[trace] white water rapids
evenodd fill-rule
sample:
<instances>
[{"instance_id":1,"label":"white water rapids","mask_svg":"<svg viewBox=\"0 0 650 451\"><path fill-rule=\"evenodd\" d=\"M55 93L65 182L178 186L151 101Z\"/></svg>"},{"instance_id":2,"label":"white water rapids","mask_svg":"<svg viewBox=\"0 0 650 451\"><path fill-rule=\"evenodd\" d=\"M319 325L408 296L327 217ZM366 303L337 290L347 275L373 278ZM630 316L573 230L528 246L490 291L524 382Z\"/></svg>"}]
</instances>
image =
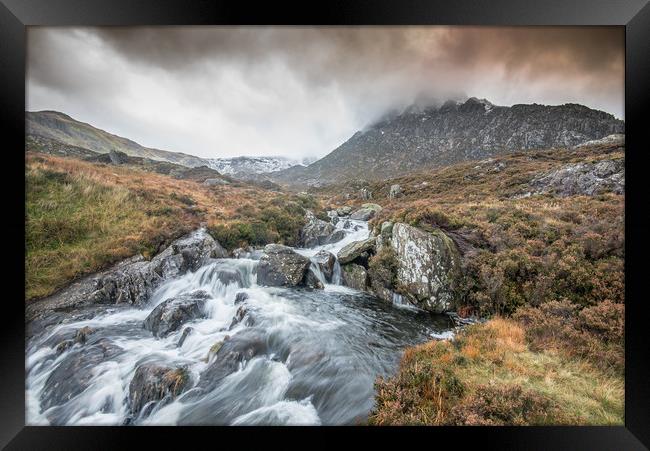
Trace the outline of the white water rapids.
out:
<instances>
[{"instance_id":1,"label":"white water rapids","mask_svg":"<svg viewBox=\"0 0 650 451\"><path fill-rule=\"evenodd\" d=\"M432 333L440 333L451 328L447 319L385 303L369 295L341 286L340 267L337 262L332 281L321 290L262 287L256 284L257 261L252 259L219 259L179 278L167 281L156 290L145 309L128 306L95 306L68 313L58 312L34 330L27 343L26 370L26 421L28 425L48 424L65 425L122 425L129 419L129 385L138 366L147 362L186 367L191 377L190 387L172 401L155 406L148 416L129 420L130 424L153 425L200 424L219 425L273 424L292 425L312 425L357 424L364 421L373 406L375 378L395 373L403 348L426 341ZM165 338L156 338L141 324L156 306L168 298L200 289L211 295L205 306L206 318L193 320ZM195 387L202 374L215 360L206 361L211 347L228 336L233 337L252 335L264 341L267 351L241 363L238 369L206 390L200 391ZM337 243L296 251L310 258L323 248L335 254L346 244L367 238L369 234L366 222L351 221L357 230L346 229L346 237ZM99 340L110 343L115 352L87 367L73 362L89 345ZM55 351L62 338L85 326L95 329L85 345L76 344L60 353ZM237 309L234 296L243 291L247 293L246 307L255 316L254 324L249 326L244 320L228 330ZM241 274L244 287L234 283L225 286L216 276L220 269L236 270ZM179 347L179 339L188 325L194 329ZM58 374L65 369L74 373L74 378ZM336 226L342 230L343 219Z\"/></svg>"}]
</instances>

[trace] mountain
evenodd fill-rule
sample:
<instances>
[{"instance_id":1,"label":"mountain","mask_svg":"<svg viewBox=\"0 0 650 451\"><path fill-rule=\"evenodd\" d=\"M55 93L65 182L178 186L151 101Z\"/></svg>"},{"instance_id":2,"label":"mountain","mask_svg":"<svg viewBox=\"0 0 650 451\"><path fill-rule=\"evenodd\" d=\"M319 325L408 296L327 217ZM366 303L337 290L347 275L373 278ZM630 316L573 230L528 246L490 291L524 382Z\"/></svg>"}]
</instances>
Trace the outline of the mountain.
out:
<instances>
[{"instance_id":1,"label":"mountain","mask_svg":"<svg viewBox=\"0 0 650 451\"><path fill-rule=\"evenodd\" d=\"M227 174L237 178L247 178L254 174L258 174L283 170L297 165L302 166L305 160L299 160L282 157L251 157L241 156L232 158L217 158L207 159L208 166L216 170L222 174Z\"/></svg>"},{"instance_id":2,"label":"mountain","mask_svg":"<svg viewBox=\"0 0 650 451\"><path fill-rule=\"evenodd\" d=\"M207 160L187 154L145 147L131 140L112 134L88 124L78 121L63 113L55 111L41 111L37 112L26 112L26 139L56 146L65 145L88 150L102 154L107 153L112 150L123 152L130 156L139 157L178 164L189 167L208 166Z\"/></svg>"},{"instance_id":3,"label":"mountain","mask_svg":"<svg viewBox=\"0 0 650 451\"><path fill-rule=\"evenodd\" d=\"M576 104L553 106L534 104L519 104L508 107L495 105L484 99L471 98L464 102L448 101L439 107L412 107L399 114L389 116L357 133L325 157L306 167L297 166L265 175L275 182L297 186L319 186L351 180L380 180L407 174L420 169L447 166L461 161L483 159L492 156L520 151L574 146L586 141L599 139L611 134L624 133L624 122L607 113Z\"/></svg>"}]
</instances>

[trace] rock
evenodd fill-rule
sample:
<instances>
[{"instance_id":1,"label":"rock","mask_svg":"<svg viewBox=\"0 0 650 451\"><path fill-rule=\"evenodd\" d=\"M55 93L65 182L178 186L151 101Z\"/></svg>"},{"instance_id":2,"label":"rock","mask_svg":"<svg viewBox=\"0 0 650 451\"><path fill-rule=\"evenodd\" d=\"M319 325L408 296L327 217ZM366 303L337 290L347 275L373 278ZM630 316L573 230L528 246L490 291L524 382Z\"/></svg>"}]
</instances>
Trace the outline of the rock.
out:
<instances>
[{"instance_id":1,"label":"rock","mask_svg":"<svg viewBox=\"0 0 650 451\"><path fill-rule=\"evenodd\" d=\"M343 247L338 253L337 257L341 265L351 262L359 257L364 253L369 252L367 253L373 252L376 240L375 238L369 238L362 241L358 241L350 243Z\"/></svg>"},{"instance_id":2,"label":"rock","mask_svg":"<svg viewBox=\"0 0 650 451\"><path fill-rule=\"evenodd\" d=\"M245 300L249 299L249 295L245 292L238 292L235 297L234 304L237 305L244 302Z\"/></svg>"},{"instance_id":3,"label":"rock","mask_svg":"<svg viewBox=\"0 0 650 451\"><path fill-rule=\"evenodd\" d=\"M389 240L391 238L393 230L393 223L390 221L386 221L382 223L380 230L380 235L384 241L385 242Z\"/></svg>"},{"instance_id":4,"label":"rock","mask_svg":"<svg viewBox=\"0 0 650 451\"><path fill-rule=\"evenodd\" d=\"M148 415L155 404L161 402L165 403L174 400L188 386L190 379L188 371L184 368L173 367L152 363L147 363L139 366L129 386L128 404L132 414L137 417L143 417Z\"/></svg>"},{"instance_id":5,"label":"rock","mask_svg":"<svg viewBox=\"0 0 650 451\"><path fill-rule=\"evenodd\" d=\"M184 329L182 334L180 338L177 346L181 348L183 344L187 338L193 331L194 330L193 328L188 326Z\"/></svg>"},{"instance_id":6,"label":"rock","mask_svg":"<svg viewBox=\"0 0 650 451\"><path fill-rule=\"evenodd\" d=\"M176 297L165 300L154 309L145 320L143 324L144 328L151 331L153 335L160 338L164 337L177 330L185 323L194 319L205 317L204 308L206 301L211 297L207 292L199 290L189 293L182 294Z\"/></svg>"},{"instance_id":7,"label":"rock","mask_svg":"<svg viewBox=\"0 0 650 451\"><path fill-rule=\"evenodd\" d=\"M316 254L311 259L318 267L325 277L327 281L331 282L333 273L334 266L336 262L336 257L332 253L325 250L321 250Z\"/></svg>"},{"instance_id":8,"label":"rock","mask_svg":"<svg viewBox=\"0 0 650 451\"><path fill-rule=\"evenodd\" d=\"M348 287L358 290L363 291L367 289L368 285L368 278L366 269L362 266L354 263L350 263L348 264L342 265L341 270L342 280L342 284Z\"/></svg>"},{"instance_id":9,"label":"rock","mask_svg":"<svg viewBox=\"0 0 650 451\"><path fill-rule=\"evenodd\" d=\"M551 193L563 197L575 195L587 195L591 196L607 192L612 192L616 194L624 194L625 182L624 158L603 160L597 162L568 164L561 168L540 175L531 180L529 193L521 194L517 197L527 197L531 194L538 194Z\"/></svg>"},{"instance_id":10,"label":"rock","mask_svg":"<svg viewBox=\"0 0 650 451\"><path fill-rule=\"evenodd\" d=\"M334 225L336 225L340 220L341 219L337 216L331 216L330 218L330 222Z\"/></svg>"},{"instance_id":11,"label":"rock","mask_svg":"<svg viewBox=\"0 0 650 451\"><path fill-rule=\"evenodd\" d=\"M337 230L329 236L325 244L330 244L335 243L342 240L344 237L345 239L346 233L341 230Z\"/></svg>"},{"instance_id":12,"label":"rock","mask_svg":"<svg viewBox=\"0 0 650 451\"><path fill-rule=\"evenodd\" d=\"M402 194L401 186L398 184L393 184L395 185L391 185L390 189L389 196L391 199L401 196Z\"/></svg>"},{"instance_id":13,"label":"rock","mask_svg":"<svg viewBox=\"0 0 650 451\"><path fill-rule=\"evenodd\" d=\"M228 253L203 229L199 229L177 240L150 261L146 261L142 255L127 259L100 273L86 277L70 285L51 296L26 306L26 320L30 321L52 310L65 309L91 304L118 304L123 303L141 306L147 303L154 290L164 281L184 274L188 271L195 271L213 258L226 258Z\"/></svg>"},{"instance_id":14,"label":"rock","mask_svg":"<svg viewBox=\"0 0 650 451\"><path fill-rule=\"evenodd\" d=\"M309 288L316 289L324 289L324 285L323 284L315 273L312 268L309 268L305 277L305 280L304 285Z\"/></svg>"},{"instance_id":15,"label":"rock","mask_svg":"<svg viewBox=\"0 0 650 451\"><path fill-rule=\"evenodd\" d=\"M61 342L56 346L55 351L57 355L61 354L62 353L73 346L74 346L75 342L74 340L69 339Z\"/></svg>"},{"instance_id":16,"label":"rock","mask_svg":"<svg viewBox=\"0 0 650 451\"><path fill-rule=\"evenodd\" d=\"M101 339L94 344L72 350L52 372L46 380L40 398L42 410L46 410L54 406L61 406L87 388L93 376L93 370L99 364L116 356L121 352L121 348L115 345L107 339ZM48 414L48 418L54 424L63 424L70 413L64 412L53 412L51 418Z\"/></svg>"},{"instance_id":17,"label":"rock","mask_svg":"<svg viewBox=\"0 0 650 451\"><path fill-rule=\"evenodd\" d=\"M348 229L352 228L353 223L349 220L346 220L343 225L343 229Z\"/></svg>"},{"instance_id":18,"label":"rock","mask_svg":"<svg viewBox=\"0 0 650 451\"><path fill-rule=\"evenodd\" d=\"M359 192L359 197L364 200L368 200L372 199L372 195L371 191L366 188L362 188Z\"/></svg>"},{"instance_id":19,"label":"rock","mask_svg":"<svg viewBox=\"0 0 650 451\"><path fill-rule=\"evenodd\" d=\"M264 254L260 260L257 270L257 284L265 286L270 286L293 287L302 284L304 278L310 263L309 259L297 253L287 246L276 244L269 244L264 249Z\"/></svg>"},{"instance_id":20,"label":"rock","mask_svg":"<svg viewBox=\"0 0 650 451\"><path fill-rule=\"evenodd\" d=\"M308 211L305 217L307 222L300 231L299 236L299 245L302 247L310 248L325 244L327 243L335 229L334 225L325 221L319 219L314 216L312 212Z\"/></svg>"},{"instance_id":21,"label":"rock","mask_svg":"<svg viewBox=\"0 0 650 451\"><path fill-rule=\"evenodd\" d=\"M396 256L398 264L397 271L397 282L403 290L404 294L411 303L424 310L436 313L440 313L451 310L454 306L455 296L454 284L456 279L460 274L460 256L453 241L439 229L429 233L405 224L397 223L393 227L391 244Z\"/></svg>"},{"instance_id":22,"label":"rock","mask_svg":"<svg viewBox=\"0 0 650 451\"><path fill-rule=\"evenodd\" d=\"M242 304L237 310L229 327L229 330L232 330L235 326L243 321L246 326L251 326L255 324L255 321L251 313L249 308Z\"/></svg>"},{"instance_id":23,"label":"rock","mask_svg":"<svg viewBox=\"0 0 650 451\"><path fill-rule=\"evenodd\" d=\"M112 164L116 165L120 165L125 163L128 161L128 157L125 153L113 150L110 150L108 154L109 159L111 163Z\"/></svg>"},{"instance_id":24,"label":"rock","mask_svg":"<svg viewBox=\"0 0 650 451\"><path fill-rule=\"evenodd\" d=\"M377 204L367 203L362 205L362 207L357 210L350 215L350 219L357 220L367 221L373 218L377 212L381 211L382 207Z\"/></svg>"},{"instance_id":25,"label":"rock","mask_svg":"<svg viewBox=\"0 0 650 451\"><path fill-rule=\"evenodd\" d=\"M77 343L81 344L85 344L86 341L88 336L89 335L95 332L94 330L87 326L85 326L77 331L74 341Z\"/></svg>"},{"instance_id":26,"label":"rock","mask_svg":"<svg viewBox=\"0 0 650 451\"><path fill-rule=\"evenodd\" d=\"M348 206L344 206L336 209L337 214L340 216L346 216L350 215L351 211L352 211L352 207Z\"/></svg>"},{"instance_id":27,"label":"rock","mask_svg":"<svg viewBox=\"0 0 650 451\"><path fill-rule=\"evenodd\" d=\"M230 183L224 179L216 178L208 178L204 180L203 185L207 186L226 185Z\"/></svg>"},{"instance_id":28,"label":"rock","mask_svg":"<svg viewBox=\"0 0 650 451\"><path fill-rule=\"evenodd\" d=\"M205 391L209 391L216 387L221 380L230 374L238 370L242 362L249 360L258 355L267 353L268 349L268 345L266 339L258 328L246 328L224 341L215 354L214 359L210 359L211 363L208 367L201 375L197 386Z\"/></svg>"}]
</instances>

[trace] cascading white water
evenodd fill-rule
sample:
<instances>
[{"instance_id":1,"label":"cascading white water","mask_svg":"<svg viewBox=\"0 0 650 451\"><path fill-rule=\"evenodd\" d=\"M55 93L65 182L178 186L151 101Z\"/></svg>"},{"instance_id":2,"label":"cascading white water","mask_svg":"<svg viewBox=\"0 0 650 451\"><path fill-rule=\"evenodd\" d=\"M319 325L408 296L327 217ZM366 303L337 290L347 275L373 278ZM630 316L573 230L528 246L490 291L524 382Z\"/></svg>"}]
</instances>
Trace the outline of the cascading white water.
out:
<instances>
[{"instance_id":1,"label":"cascading white water","mask_svg":"<svg viewBox=\"0 0 650 451\"><path fill-rule=\"evenodd\" d=\"M340 286L341 270L337 260L330 284L316 264L311 266L326 290L288 289L257 286L256 280L257 261L250 259L219 259L179 278L166 282L155 291L146 307L141 309L128 306L97 306L68 314L29 339L26 360L27 382L27 424L123 424L129 417L133 424L350 424L364 420L373 405L373 382L377 376L389 374L395 369L403 347L427 340L429 335L450 328L446 321L419 312L397 309L365 294ZM145 417L131 418L128 404L129 386L137 368L147 361L187 369L191 387L171 402L160 403ZM205 304L204 318L193 320L164 338L157 338L143 328L143 322L156 306L167 299L202 289L211 296ZM208 357L214 344L222 342L226 338L250 337L263 343L265 351L247 360L213 387L204 374L218 359ZM346 244L369 237L367 224L356 221L350 223L352 229L344 229L342 220L337 226L348 233L340 242L309 249L295 249L310 258L323 249L336 254ZM56 348L63 338L86 326L95 331L84 346L77 344L58 353ZM243 304L253 321L242 321L230 327L239 307L234 300L240 291L249 295ZM94 360L88 350L102 342L111 352ZM237 273L239 282L222 283L223 272ZM178 345L186 327L194 330Z\"/></svg>"}]
</instances>

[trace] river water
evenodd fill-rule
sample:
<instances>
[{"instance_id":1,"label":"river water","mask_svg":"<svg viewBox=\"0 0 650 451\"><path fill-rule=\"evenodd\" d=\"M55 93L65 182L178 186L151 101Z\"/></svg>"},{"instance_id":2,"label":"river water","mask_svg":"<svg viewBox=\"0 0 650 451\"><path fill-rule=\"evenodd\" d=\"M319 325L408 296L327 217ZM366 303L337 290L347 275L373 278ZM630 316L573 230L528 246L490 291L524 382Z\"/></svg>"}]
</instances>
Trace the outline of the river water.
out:
<instances>
[{"instance_id":1,"label":"river water","mask_svg":"<svg viewBox=\"0 0 650 451\"><path fill-rule=\"evenodd\" d=\"M331 425L363 423L373 406L374 393L373 384L377 377L394 374L404 348L427 340L452 328L447 318L384 302L369 295L340 285L340 267L324 290L263 287L256 285L256 259L218 259L179 278L168 281L157 289L146 307L94 306L67 313L55 313L36 324L30 324L26 361L26 424L122 425L126 423L140 425L251 425ZM239 369L207 389L189 388L171 402L158 404L149 415L131 419L127 403L130 382L138 365L149 362L186 367L191 377L190 385L197 385L201 375L214 361L206 361L211 347L227 336L234 337L253 337L266 342L266 352L240 364ZM198 289L204 290L212 296L205 306L206 318L192 321L165 338L156 338L141 325L156 305L171 297ZM311 249L295 249L309 258L323 248L335 254L347 243L367 238L369 234L366 222L351 221L352 228L346 229L346 237L340 242ZM60 340L86 325L95 330L84 346L76 345L58 354L55 349ZM234 298L242 290L250 296L244 303L256 320L251 326L245 320L228 330L238 307ZM240 271L244 286L224 285L216 276L221 268ZM78 358L97 342L109 343L110 351L104 359ZM187 325L194 329L179 347L178 342ZM344 220L336 225L342 229Z\"/></svg>"}]
</instances>

